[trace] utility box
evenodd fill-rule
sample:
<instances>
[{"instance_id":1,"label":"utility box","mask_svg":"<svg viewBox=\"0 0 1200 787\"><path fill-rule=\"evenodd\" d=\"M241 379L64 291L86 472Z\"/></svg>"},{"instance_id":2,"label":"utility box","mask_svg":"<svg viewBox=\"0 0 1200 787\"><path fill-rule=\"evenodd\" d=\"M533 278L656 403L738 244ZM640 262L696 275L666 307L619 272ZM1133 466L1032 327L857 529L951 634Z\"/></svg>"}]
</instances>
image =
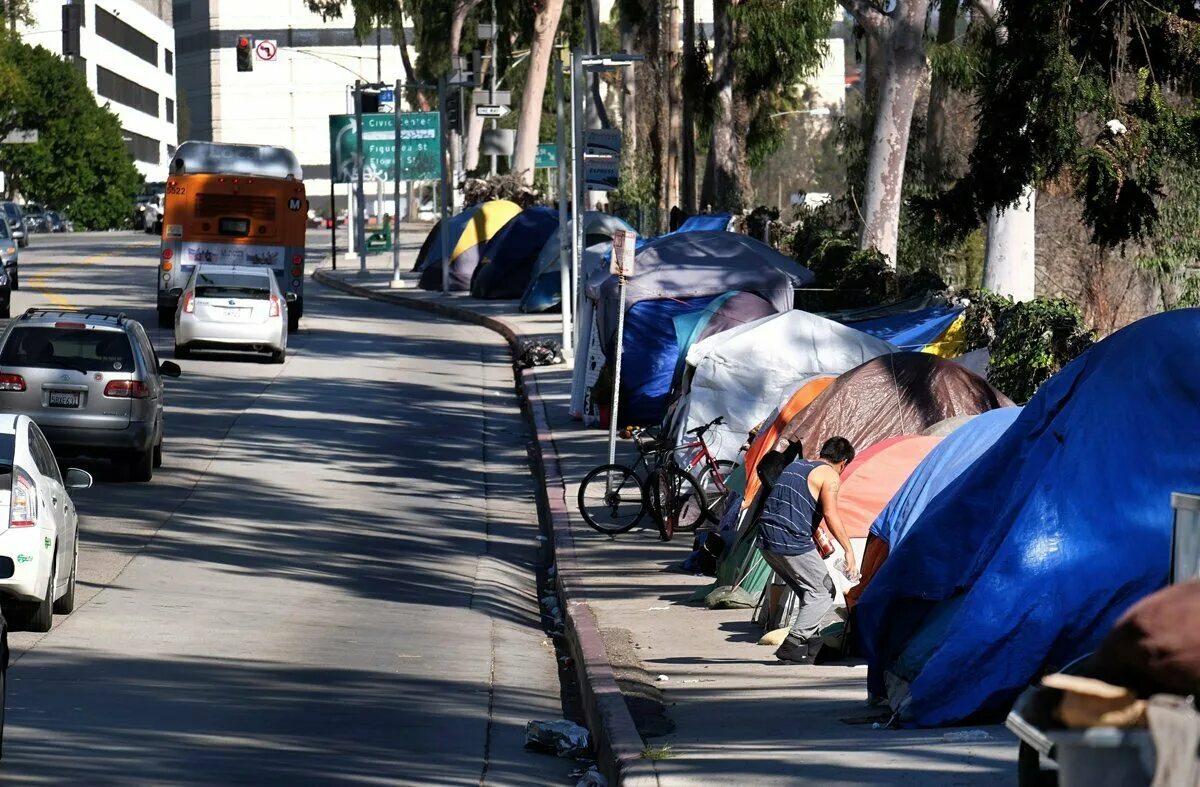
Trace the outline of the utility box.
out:
<instances>
[{"instance_id":1,"label":"utility box","mask_svg":"<svg viewBox=\"0 0 1200 787\"><path fill-rule=\"evenodd\" d=\"M1174 510L1174 520L1170 583L1176 584L1200 577L1200 494L1172 493L1172 506Z\"/></svg>"}]
</instances>

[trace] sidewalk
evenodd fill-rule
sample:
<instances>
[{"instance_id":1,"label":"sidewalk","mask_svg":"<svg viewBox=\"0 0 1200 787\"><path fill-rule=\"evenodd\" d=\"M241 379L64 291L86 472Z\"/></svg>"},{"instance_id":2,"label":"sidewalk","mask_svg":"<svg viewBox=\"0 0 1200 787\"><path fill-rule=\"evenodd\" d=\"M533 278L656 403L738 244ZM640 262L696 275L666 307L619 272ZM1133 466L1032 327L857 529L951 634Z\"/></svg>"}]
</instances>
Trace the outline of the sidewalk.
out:
<instances>
[{"instance_id":1,"label":"sidewalk","mask_svg":"<svg viewBox=\"0 0 1200 787\"><path fill-rule=\"evenodd\" d=\"M662 544L652 526L611 540L587 527L574 508L578 481L591 468L607 460L606 434L586 429L568 416L570 373L567 367L543 367L526 372L523 379L545 469L561 585L567 589L568 612L573 618L584 702L605 770L629 783L674 785L697 784L953 785L1012 784L1016 781L1017 739L999 726L988 726L989 741L956 743L945 739L955 730L884 730L871 727L881 711L865 707L865 665L797 666L777 663L770 648L755 645L761 632L750 623L750 610L712 611L686 601L694 589L711 583L711 578L681 574L671 569L690 551L690 535ZM351 271L317 271L316 279L366 295L486 324L509 335L509 340L557 335L560 315L520 315L512 301L488 302L409 289L388 289L390 258L375 257L366 277ZM629 727L630 716L611 704L614 674L646 744ZM619 458L632 452L626 443L618 446ZM589 661L589 646L600 655ZM407 269L414 253L405 251Z\"/></svg>"}]
</instances>

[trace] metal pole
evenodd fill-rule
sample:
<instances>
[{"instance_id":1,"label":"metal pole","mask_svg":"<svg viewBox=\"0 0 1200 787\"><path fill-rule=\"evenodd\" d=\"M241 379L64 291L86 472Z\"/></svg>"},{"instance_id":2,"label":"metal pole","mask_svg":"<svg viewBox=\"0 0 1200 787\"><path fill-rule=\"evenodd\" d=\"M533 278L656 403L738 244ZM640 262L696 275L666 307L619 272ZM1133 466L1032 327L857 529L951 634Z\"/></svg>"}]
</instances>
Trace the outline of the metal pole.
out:
<instances>
[{"instance_id":1,"label":"metal pole","mask_svg":"<svg viewBox=\"0 0 1200 787\"><path fill-rule=\"evenodd\" d=\"M618 318L616 341L616 351L613 370L613 384L609 430L609 464L616 464L616 438L618 418L618 410L623 350L623 332L625 320L626 286L626 279L625 275L619 275L619 295Z\"/></svg>"},{"instance_id":2,"label":"metal pole","mask_svg":"<svg viewBox=\"0 0 1200 787\"><path fill-rule=\"evenodd\" d=\"M356 80L354 91L355 121L356 129L356 193L357 203L352 219L356 221L354 229L359 260L359 274L364 276L367 272L364 208L365 210L364 176L364 166L365 162L362 102L362 80Z\"/></svg>"},{"instance_id":3,"label":"metal pole","mask_svg":"<svg viewBox=\"0 0 1200 787\"><path fill-rule=\"evenodd\" d=\"M394 189L393 230L393 276L389 286L393 288L401 288L399 237L400 211L399 207L401 191L402 165L402 114L400 110L401 80L397 79L395 83L394 104L394 125L395 129L394 146L394 167L393 171Z\"/></svg>"},{"instance_id":4,"label":"metal pole","mask_svg":"<svg viewBox=\"0 0 1200 787\"><path fill-rule=\"evenodd\" d=\"M583 141L582 108L583 97L582 52L576 49L572 54L571 69L571 123L573 136L572 149L572 188L571 211L572 218L571 259L571 269L572 293L574 297L575 337L581 336L580 316L582 312L581 297L582 285L581 281L582 225L580 218L580 205L584 194ZM586 347L576 349L586 351Z\"/></svg>"},{"instance_id":5,"label":"metal pole","mask_svg":"<svg viewBox=\"0 0 1200 787\"><path fill-rule=\"evenodd\" d=\"M337 271L337 254L336 241L337 219L335 197L335 184L334 175L331 168L330 179L330 205L329 210L330 218L331 240L331 251L332 269Z\"/></svg>"},{"instance_id":6,"label":"metal pole","mask_svg":"<svg viewBox=\"0 0 1200 787\"><path fill-rule=\"evenodd\" d=\"M489 103L495 105L495 93L497 85L497 51L498 29L496 6L496 1L492 0L491 5L492 28L491 49L491 65ZM495 176L498 171L498 155L493 152L490 156L490 175ZM490 125L491 130L497 129L497 121L493 118Z\"/></svg>"},{"instance_id":7,"label":"metal pole","mask_svg":"<svg viewBox=\"0 0 1200 787\"><path fill-rule=\"evenodd\" d=\"M552 64L555 72L556 127L557 159L557 183L559 214L560 297L562 324L562 345L565 358L569 361L574 357L573 331L574 291L571 275L571 258L567 234L569 223L569 199L567 190L566 139L564 96L563 59L564 49L560 48L555 54Z\"/></svg>"},{"instance_id":8,"label":"metal pole","mask_svg":"<svg viewBox=\"0 0 1200 787\"><path fill-rule=\"evenodd\" d=\"M441 190L440 211L441 215L440 234L442 253L442 290L444 294L449 292L450 238L449 231L450 209L450 167L453 162L448 162L449 154L449 125L447 117L447 76L442 76L439 81L438 92L439 111L441 115L442 126L441 143Z\"/></svg>"}]
</instances>

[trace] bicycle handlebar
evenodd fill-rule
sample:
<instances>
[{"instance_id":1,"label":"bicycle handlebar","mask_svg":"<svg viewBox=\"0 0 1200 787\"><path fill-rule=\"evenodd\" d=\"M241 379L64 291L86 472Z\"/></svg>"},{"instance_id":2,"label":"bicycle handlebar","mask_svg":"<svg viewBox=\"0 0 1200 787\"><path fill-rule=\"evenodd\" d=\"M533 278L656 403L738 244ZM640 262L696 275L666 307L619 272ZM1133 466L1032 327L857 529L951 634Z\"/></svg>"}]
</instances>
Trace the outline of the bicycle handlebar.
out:
<instances>
[{"instance_id":1,"label":"bicycle handlebar","mask_svg":"<svg viewBox=\"0 0 1200 787\"><path fill-rule=\"evenodd\" d=\"M725 416L720 416L706 424L687 431L687 434L693 434L699 436L701 436L713 427L724 424L725 420Z\"/></svg>"}]
</instances>

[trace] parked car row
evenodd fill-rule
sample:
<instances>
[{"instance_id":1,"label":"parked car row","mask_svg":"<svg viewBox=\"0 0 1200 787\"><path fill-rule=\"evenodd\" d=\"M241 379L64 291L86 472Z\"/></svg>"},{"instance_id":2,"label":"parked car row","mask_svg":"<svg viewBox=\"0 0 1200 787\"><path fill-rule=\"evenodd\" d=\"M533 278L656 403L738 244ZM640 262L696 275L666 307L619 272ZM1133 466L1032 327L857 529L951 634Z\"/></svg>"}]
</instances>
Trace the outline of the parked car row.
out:
<instances>
[{"instance_id":1,"label":"parked car row","mask_svg":"<svg viewBox=\"0 0 1200 787\"><path fill-rule=\"evenodd\" d=\"M8 233L9 239L14 240L21 249L29 245L29 235L36 233L54 233L73 232L73 223L61 212L32 203L23 206L11 201L0 202L0 207Z\"/></svg>"}]
</instances>

